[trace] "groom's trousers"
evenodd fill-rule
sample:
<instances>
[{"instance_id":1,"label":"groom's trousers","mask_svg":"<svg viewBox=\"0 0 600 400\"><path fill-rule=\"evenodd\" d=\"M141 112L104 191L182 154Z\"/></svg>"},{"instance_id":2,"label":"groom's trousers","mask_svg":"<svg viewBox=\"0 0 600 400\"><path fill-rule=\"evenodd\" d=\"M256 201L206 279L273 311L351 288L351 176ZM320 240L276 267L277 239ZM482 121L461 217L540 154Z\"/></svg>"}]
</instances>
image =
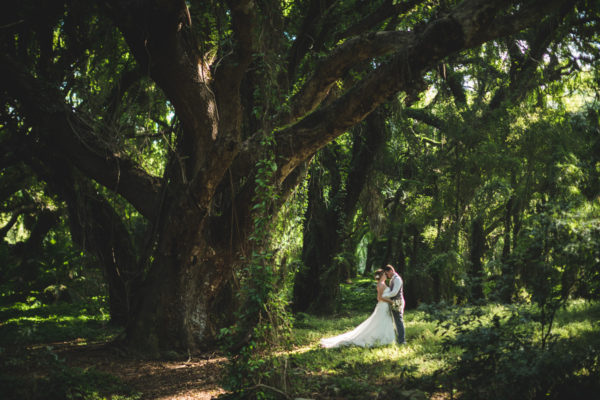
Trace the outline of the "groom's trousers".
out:
<instances>
[{"instance_id":1,"label":"groom's trousers","mask_svg":"<svg viewBox=\"0 0 600 400\"><path fill-rule=\"evenodd\" d=\"M398 344L405 344L405 329L403 319L403 315L401 312L392 310L392 313L394 321L396 328L397 340Z\"/></svg>"}]
</instances>

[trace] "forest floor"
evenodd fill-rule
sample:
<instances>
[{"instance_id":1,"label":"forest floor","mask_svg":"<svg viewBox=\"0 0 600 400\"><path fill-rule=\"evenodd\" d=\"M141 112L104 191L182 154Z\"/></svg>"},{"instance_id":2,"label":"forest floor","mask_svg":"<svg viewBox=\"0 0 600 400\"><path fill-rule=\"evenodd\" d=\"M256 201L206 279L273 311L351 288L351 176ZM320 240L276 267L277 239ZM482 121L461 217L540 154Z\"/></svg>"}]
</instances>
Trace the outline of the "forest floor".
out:
<instances>
[{"instance_id":1,"label":"forest floor","mask_svg":"<svg viewBox=\"0 0 600 400\"><path fill-rule=\"evenodd\" d=\"M75 341L54 344L56 353L71 367L84 369L91 368L116 376L126 385L141 395L140 399L155 400L209 400L225 392L218 383L224 371L225 358L212 354L197 354L184 361L147 360L131 358L122 354L109 344L100 343L81 345Z\"/></svg>"},{"instance_id":2,"label":"forest floor","mask_svg":"<svg viewBox=\"0 0 600 400\"><path fill-rule=\"evenodd\" d=\"M91 343L83 343L78 339L74 340L47 344L44 346L51 346L60 359L63 359L67 366L84 370L92 369L115 376L140 396L140 400L209 400L225 393L219 383L225 368L225 358L215 354L196 354L184 361L149 360L134 358L124 355L118 348L107 342Z\"/></svg>"},{"instance_id":3,"label":"forest floor","mask_svg":"<svg viewBox=\"0 0 600 400\"><path fill-rule=\"evenodd\" d=\"M67 398L93 400L166 400L211 399L225 393L220 383L226 368L226 359L216 353L193 354L185 359L158 360L135 358L123 350L115 341L123 331L108 324L108 317L99 303L61 303L46 305L29 298L26 302L17 302L0 306L0 400L61 400Z\"/></svg>"},{"instance_id":4,"label":"forest floor","mask_svg":"<svg viewBox=\"0 0 600 400\"><path fill-rule=\"evenodd\" d=\"M459 314L446 314L444 310L427 309L406 311L405 320L408 344L404 346L393 345L368 348L321 349L318 345L320 338L336 335L357 326L369 316L373 308L372 281L364 279L342 289L344 307L333 317L319 317L300 313L293 318L293 347L274 351L265 358L273 382L265 382L273 388L281 388L292 398L363 400L433 399L440 400L455 398L459 392L454 377L446 374L461 354L482 357L479 344L496 346L498 333L509 346L512 340L523 340L507 325L514 308L490 303L480 308L458 307L453 310ZM62 400L66 398L92 400L169 400L212 399L226 393L222 382L227 370L227 360L217 353L192 354L188 359L156 360L134 358L114 342L123 330L111 326L103 309L93 304L63 304L45 305L32 299L26 302L0 306L0 399L5 400ZM536 378L543 383L548 371L562 371L567 363L571 371L563 387L579 387L587 382L590 389L600 389L598 370L600 350L600 303L574 300L557 313L553 331L553 344L558 354L541 351L533 341L527 357L506 352L510 356L495 367L505 372L505 366L514 363L514 356L521 363L530 359L551 362L533 376L529 367L522 371L530 379ZM481 328L473 347L444 346L445 335L455 336L452 330L440 330L440 325L431 318L432 313L441 313L444 321L454 321L450 329L464 328L461 315L482 315L469 324L469 332ZM520 320L517 332L528 332L532 335L539 335L539 327L534 321ZM477 365L468 372L480 377L493 376L497 370L482 370ZM520 370L515 369L513 380L521 382ZM495 320L501 320L504 325L488 329Z\"/></svg>"}]
</instances>

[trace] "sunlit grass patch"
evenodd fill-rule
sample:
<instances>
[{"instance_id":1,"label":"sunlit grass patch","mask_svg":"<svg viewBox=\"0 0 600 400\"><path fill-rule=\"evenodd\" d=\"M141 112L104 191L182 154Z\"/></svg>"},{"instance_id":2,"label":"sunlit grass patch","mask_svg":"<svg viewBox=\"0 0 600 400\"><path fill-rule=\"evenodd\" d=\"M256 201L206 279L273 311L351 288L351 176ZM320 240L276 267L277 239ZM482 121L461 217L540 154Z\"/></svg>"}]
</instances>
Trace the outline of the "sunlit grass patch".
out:
<instances>
[{"instance_id":1,"label":"sunlit grass patch","mask_svg":"<svg viewBox=\"0 0 600 400\"><path fill-rule=\"evenodd\" d=\"M297 345L306 345L317 344L321 338L337 335L355 327L367 318L370 314L361 312L350 316L334 318L323 318L306 314L301 314L297 316L294 326L294 331L295 341Z\"/></svg>"},{"instance_id":2,"label":"sunlit grass patch","mask_svg":"<svg viewBox=\"0 0 600 400\"><path fill-rule=\"evenodd\" d=\"M562 338L571 339L578 337L587 333L598 331L598 324L588 320L588 321L573 322L563 325L555 327L552 332L556 335Z\"/></svg>"},{"instance_id":3,"label":"sunlit grass patch","mask_svg":"<svg viewBox=\"0 0 600 400\"><path fill-rule=\"evenodd\" d=\"M109 315L104 308L102 299L98 299L85 303L66 303L62 302L48 305L36 301L32 301L24 303L20 302L0 307L0 346L5 347L15 345L24 345L69 340L79 338L86 338L92 340L104 339L115 335L119 330L108 325Z\"/></svg>"},{"instance_id":4,"label":"sunlit grass patch","mask_svg":"<svg viewBox=\"0 0 600 400\"><path fill-rule=\"evenodd\" d=\"M552 333L557 336L563 339L571 339L583 336L592 335L600 330L600 303L581 300L576 300L568 303L566 307L557 312L555 324Z\"/></svg>"},{"instance_id":5,"label":"sunlit grass patch","mask_svg":"<svg viewBox=\"0 0 600 400\"><path fill-rule=\"evenodd\" d=\"M0 306L0 356L0 392L5 399L30 399L34 400L51 399L78 398L90 400L113 399L130 400L139 399L142 395L127 387L115 376L89 368L83 369L68 367L65 362L54 349L56 342L68 342L72 345L83 345L92 341L104 341L116 336L122 329L110 326L105 299L100 297L92 298L85 302L60 302L53 304L45 304L31 296L26 301Z\"/></svg>"},{"instance_id":6,"label":"sunlit grass patch","mask_svg":"<svg viewBox=\"0 0 600 400\"><path fill-rule=\"evenodd\" d=\"M393 398L394 390L415 389L431 394L448 393L453 390L453 375L448 375L464 357L478 357L473 348L469 350L454 342L460 332L470 332L474 335L484 335L478 339L473 335L470 343L476 344L479 339L484 344L498 334L496 326L509 323L525 335L530 335L528 353L521 356L517 353L507 357L514 360L516 368L525 368L523 376L538 373L530 370L528 357L544 353L539 344L540 323L536 318L536 309L529 305L507 305L490 303L480 306L424 307L418 310L410 310L405 315L407 346L390 345L371 348L351 347L324 349L319 347L319 340L324 337L334 336L354 328L370 315L375 303L370 295L364 304L370 303L368 310L362 309L353 311L348 308L337 315L325 317L300 314L294 329L296 349L282 356L288 357L291 394L300 397L329 398ZM600 340L600 327L598 323L600 312L600 304L576 300L569 302L567 307L557 313L552 332L559 345L581 352L587 347L598 349ZM578 371L576 366L573 374L585 377L596 372ZM357 395L361 389L364 397ZM500 352L510 350L509 346ZM549 362L543 358L539 362ZM362 303L356 299L356 304Z\"/></svg>"},{"instance_id":7,"label":"sunlit grass patch","mask_svg":"<svg viewBox=\"0 0 600 400\"><path fill-rule=\"evenodd\" d=\"M444 355L440 353L441 336L435 332L435 323L424 319L425 313L418 311L408 311L405 316L405 322L408 344L401 347L395 344L370 348L365 348L353 346L329 349L319 348L319 340L324 337L334 336L354 328L368 317L370 313L356 312L354 316L334 317L321 317L302 315L299 319L294 330L297 347L310 345L310 350L297 353L289 352L290 365L301 389L296 395L308 396L326 389L332 397L352 398L359 396L357 390L375 390L371 397L377 398L377 392L387 385L412 380L433 373L445 365ZM373 389L373 385L381 385L381 388ZM304 378L304 384L299 382Z\"/></svg>"},{"instance_id":8,"label":"sunlit grass patch","mask_svg":"<svg viewBox=\"0 0 600 400\"><path fill-rule=\"evenodd\" d=\"M579 299L568 302L565 308L558 311L556 317L557 323L562 324L572 321L577 321L585 319L596 321L600 321L600 302L592 302L581 299Z\"/></svg>"}]
</instances>

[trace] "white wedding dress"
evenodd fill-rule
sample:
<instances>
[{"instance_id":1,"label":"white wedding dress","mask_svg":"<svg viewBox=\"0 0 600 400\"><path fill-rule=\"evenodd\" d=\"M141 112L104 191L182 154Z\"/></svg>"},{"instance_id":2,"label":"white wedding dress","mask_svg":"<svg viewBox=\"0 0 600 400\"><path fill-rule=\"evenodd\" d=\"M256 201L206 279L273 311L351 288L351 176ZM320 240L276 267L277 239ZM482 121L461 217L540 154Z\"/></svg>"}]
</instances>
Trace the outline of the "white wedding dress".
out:
<instances>
[{"instance_id":1,"label":"white wedding dress","mask_svg":"<svg viewBox=\"0 0 600 400\"><path fill-rule=\"evenodd\" d=\"M379 345L386 345L394 343L396 337L393 319L390 310L389 302L379 301L376 306L372 314L363 322L351 331L339 335L334 337L321 339L321 343L322 347L329 348L352 345L366 347L371 347ZM384 297L391 290L387 287L383 293Z\"/></svg>"}]
</instances>

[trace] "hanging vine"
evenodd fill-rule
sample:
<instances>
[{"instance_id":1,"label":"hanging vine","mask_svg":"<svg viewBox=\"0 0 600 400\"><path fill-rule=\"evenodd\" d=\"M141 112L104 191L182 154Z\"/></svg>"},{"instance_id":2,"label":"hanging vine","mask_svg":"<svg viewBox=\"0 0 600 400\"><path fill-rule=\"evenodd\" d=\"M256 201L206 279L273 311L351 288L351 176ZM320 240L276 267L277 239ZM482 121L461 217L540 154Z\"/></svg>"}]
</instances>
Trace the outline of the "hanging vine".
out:
<instances>
[{"instance_id":1,"label":"hanging vine","mask_svg":"<svg viewBox=\"0 0 600 400\"><path fill-rule=\"evenodd\" d=\"M273 148L275 144L273 133L264 134L261 143L265 155L257 162L257 173L255 177L256 191L253 200L253 217L254 229L250 238L251 248L244 267L241 272L240 289L237 293L240 306L234 327L221 329L221 335L228 350L229 368L225 385L232 392L228 398L270 398L274 394L286 396L285 391L274 387L270 381L276 376L284 376L285 381L285 374L273 374L283 366L281 359L270 359L267 351L283 346L290 341L292 316L286 310L287 302L281 288L277 286L277 273L270 241L273 230L273 206L278 197L276 187L273 179L277 168L274 158Z\"/></svg>"}]
</instances>

